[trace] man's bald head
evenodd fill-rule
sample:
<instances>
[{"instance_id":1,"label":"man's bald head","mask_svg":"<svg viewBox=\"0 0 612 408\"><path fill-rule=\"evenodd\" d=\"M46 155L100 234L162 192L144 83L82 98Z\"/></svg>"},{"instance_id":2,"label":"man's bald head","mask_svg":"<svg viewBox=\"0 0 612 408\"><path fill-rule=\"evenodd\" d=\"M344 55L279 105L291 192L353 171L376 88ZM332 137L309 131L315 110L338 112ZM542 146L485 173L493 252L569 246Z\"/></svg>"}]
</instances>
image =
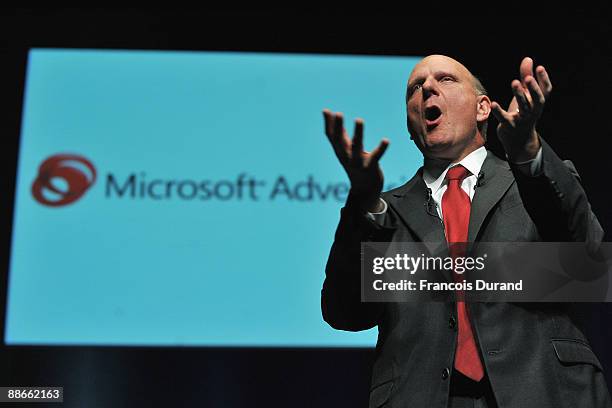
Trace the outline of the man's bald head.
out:
<instances>
[{"instance_id":1,"label":"man's bald head","mask_svg":"<svg viewBox=\"0 0 612 408\"><path fill-rule=\"evenodd\" d=\"M453 160L478 147L483 145L486 135L486 124L490 111L490 101L483 85L464 65L452 58L442 55L430 55L421 60L414 68L409 78L406 97L408 116L408 128L415 142L426 156Z\"/></svg>"}]
</instances>

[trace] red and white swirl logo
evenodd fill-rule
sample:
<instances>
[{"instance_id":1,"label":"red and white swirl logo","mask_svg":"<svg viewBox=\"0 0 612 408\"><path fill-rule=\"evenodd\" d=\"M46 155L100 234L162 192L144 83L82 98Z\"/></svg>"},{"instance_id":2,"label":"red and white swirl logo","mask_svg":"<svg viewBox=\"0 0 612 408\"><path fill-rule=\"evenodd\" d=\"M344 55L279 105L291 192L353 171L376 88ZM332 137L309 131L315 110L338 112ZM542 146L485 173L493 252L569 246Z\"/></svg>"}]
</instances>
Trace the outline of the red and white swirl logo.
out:
<instances>
[{"instance_id":1,"label":"red and white swirl logo","mask_svg":"<svg viewBox=\"0 0 612 408\"><path fill-rule=\"evenodd\" d=\"M48 158L40 165L38 174L32 185L32 196L40 203L47 206L56 207L63 206L74 202L80 198L94 183L96 179L96 171L91 162L82 156L71 154L58 154Z\"/></svg>"}]
</instances>

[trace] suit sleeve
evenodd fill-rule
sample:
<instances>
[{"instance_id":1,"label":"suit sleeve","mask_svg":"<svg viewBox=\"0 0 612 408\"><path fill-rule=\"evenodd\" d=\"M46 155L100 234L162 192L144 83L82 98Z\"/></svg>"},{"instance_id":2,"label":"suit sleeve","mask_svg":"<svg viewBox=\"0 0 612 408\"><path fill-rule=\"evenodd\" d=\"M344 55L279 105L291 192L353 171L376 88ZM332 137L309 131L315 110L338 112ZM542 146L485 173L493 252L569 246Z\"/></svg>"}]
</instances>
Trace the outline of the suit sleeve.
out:
<instances>
[{"instance_id":1,"label":"suit sleeve","mask_svg":"<svg viewBox=\"0 0 612 408\"><path fill-rule=\"evenodd\" d=\"M571 162L561 160L547 143L541 139L542 149L542 160L540 172L535 176L530 176L520 171L516 165L511 165L522 200L528 213L534 222L543 241L558 242L583 242L596 245L602 241L604 233L602 227L592 211L585 192L580 182L580 178L575 168Z\"/></svg>"},{"instance_id":2,"label":"suit sleeve","mask_svg":"<svg viewBox=\"0 0 612 408\"><path fill-rule=\"evenodd\" d=\"M341 211L341 216L325 270L326 275L321 294L321 304L323 319L332 327L339 330L356 331L369 329L377 325L382 314L382 303L366 302L361 302L361 242L372 241L390 242L395 228L381 225L359 212L353 204L355 200L353 195L349 194L346 205Z\"/></svg>"}]
</instances>

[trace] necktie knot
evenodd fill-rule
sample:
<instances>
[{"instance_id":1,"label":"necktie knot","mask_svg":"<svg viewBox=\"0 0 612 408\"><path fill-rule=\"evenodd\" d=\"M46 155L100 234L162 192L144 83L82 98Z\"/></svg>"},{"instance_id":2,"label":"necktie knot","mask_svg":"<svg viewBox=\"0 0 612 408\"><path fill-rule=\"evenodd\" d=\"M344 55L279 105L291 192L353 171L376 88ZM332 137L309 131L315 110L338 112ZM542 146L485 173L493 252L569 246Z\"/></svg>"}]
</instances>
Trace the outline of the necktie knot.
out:
<instances>
[{"instance_id":1,"label":"necktie knot","mask_svg":"<svg viewBox=\"0 0 612 408\"><path fill-rule=\"evenodd\" d=\"M460 182L467 177L470 173L468 169L461 165L457 165L457 166L451 168L447 171L446 178L448 180L457 180Z\"/></svg>"}]
</instances>

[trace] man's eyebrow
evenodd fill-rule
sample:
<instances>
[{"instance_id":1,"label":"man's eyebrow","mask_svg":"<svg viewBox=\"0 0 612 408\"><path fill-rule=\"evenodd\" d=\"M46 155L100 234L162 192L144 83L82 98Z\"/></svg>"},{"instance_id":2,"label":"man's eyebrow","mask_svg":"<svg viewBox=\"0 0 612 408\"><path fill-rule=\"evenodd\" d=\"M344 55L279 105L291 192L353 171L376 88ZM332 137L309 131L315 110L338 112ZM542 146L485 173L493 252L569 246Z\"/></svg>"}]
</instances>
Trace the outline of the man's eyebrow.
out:
<instances>
[{"instance_id":1,"label":"man's eyebrow","mask_svg":"<svg viewBox=\"0 0 612 408\"><path fill-rule=\"evenodd\" d=\"M450 76L454 78L458 78L458 75L454 73L448 71L440 70L441 71L436 71L434 75L435 77L446 76Z\"/></svg>"},{"instance_id":2,"label":"man's eyebrow","mask_svg":"<svg viewBox=\"0 0 612 408\"><path fill-rule=\"evenodd\" d=\"M454 78L458 78L459 76L460 75L444 70L438 70L433 73L433 76L437 78L441 76L450 76ZM425 81L424 80L424 76L422 75L417 75L408 82L408 88L411 88L414 84Z\"/></svg>"}]
</instances>

